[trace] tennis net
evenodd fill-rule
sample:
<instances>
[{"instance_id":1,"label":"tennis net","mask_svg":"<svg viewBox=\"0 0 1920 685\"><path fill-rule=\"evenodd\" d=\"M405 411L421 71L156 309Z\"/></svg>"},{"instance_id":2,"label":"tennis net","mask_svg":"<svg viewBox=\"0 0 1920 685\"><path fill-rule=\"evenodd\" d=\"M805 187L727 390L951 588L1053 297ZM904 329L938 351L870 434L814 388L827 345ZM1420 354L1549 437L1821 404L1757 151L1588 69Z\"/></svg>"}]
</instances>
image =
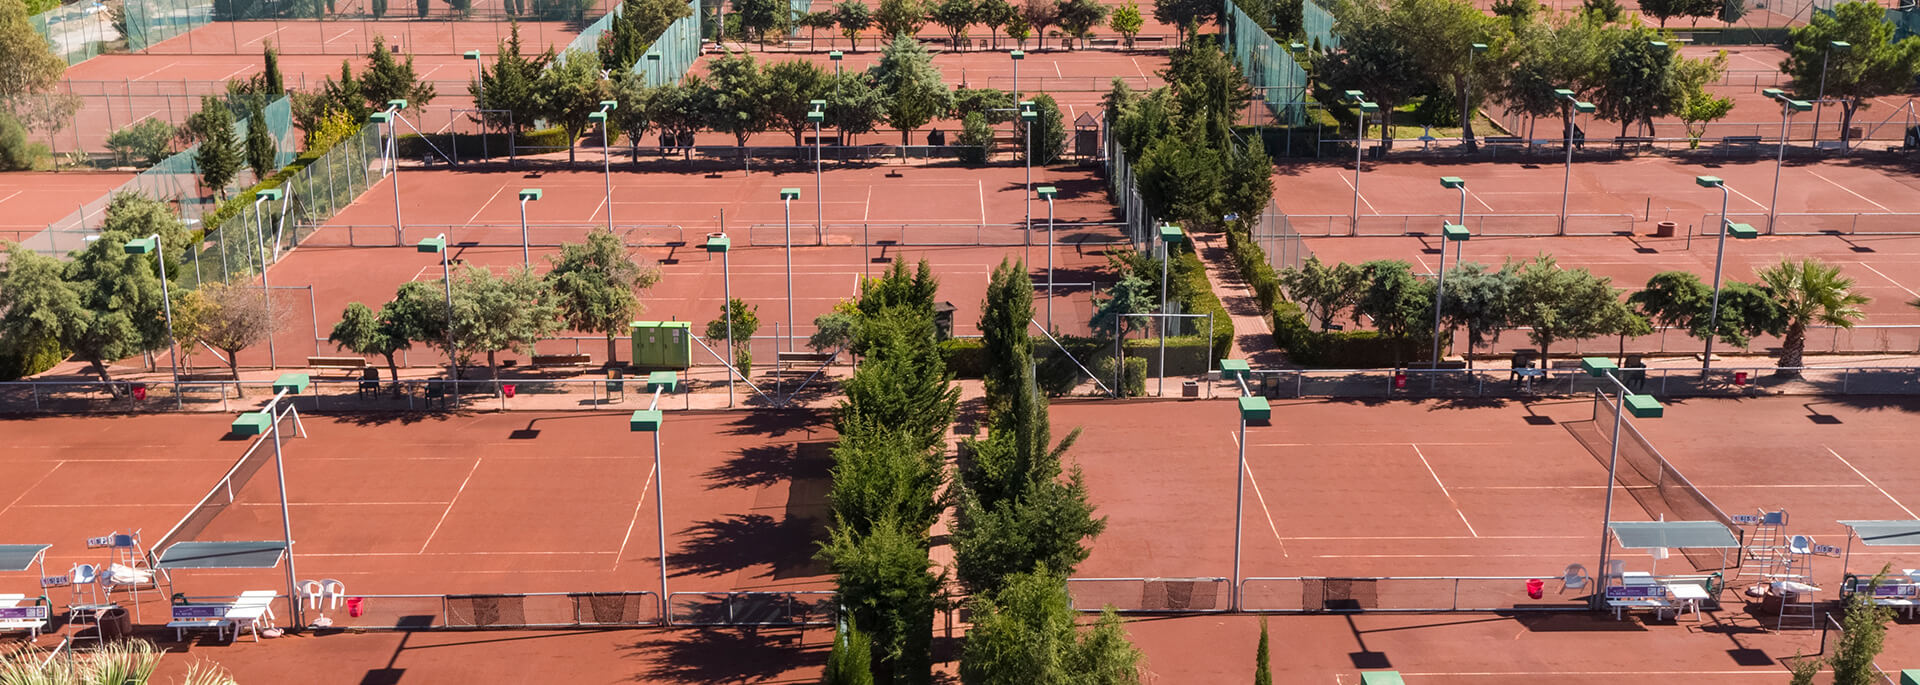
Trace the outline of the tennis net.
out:
<instances>
[{"instance_id":1,"label":"tennis net","mask_svg":"<svg viewBox=\"0 0 1920 685\"><path fill-rule=\"evenodd\" d=\"M1642 507L1649 517L1691 521L1717 520L1738 536L1741 530L1725 512L1666 460L1623 414L1619 431L1619 463L1615 470L1615 479ZM1614 398L1595 390L1591 425L1595 439L1587 442L1589 449L1603 466L1607 465L1616 415ZM1682 549L1683 553L1698 571L1723 569L1724 550L1698 549Z\"/></svg>"},{"instance_id":2,"label":"tennis net","mask_svg":"<svg viewBox=\"0 0 1920 685\"><path fill-rule=\"evenodd\" d=\"M243 489L261 470L271 464L274 457L272 445L273 435L271 431L263 431L246 450L184 517L162 536L149 551L158 556L175 543L195 540L226 510L239 501ZM278 421L281 428L287 429L286 435L297 435L294 412L288 411L280 414Z\"/></svg>"}]
</instances>

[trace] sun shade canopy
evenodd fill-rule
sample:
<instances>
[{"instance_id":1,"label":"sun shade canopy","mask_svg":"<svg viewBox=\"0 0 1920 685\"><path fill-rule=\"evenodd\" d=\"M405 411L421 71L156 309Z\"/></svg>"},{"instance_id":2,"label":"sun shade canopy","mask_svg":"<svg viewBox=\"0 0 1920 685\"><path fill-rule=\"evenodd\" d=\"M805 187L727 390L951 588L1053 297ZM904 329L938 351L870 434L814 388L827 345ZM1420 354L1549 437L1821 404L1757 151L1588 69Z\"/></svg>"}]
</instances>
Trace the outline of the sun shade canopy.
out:
<instances>
[{"instance_id":1,"label":"sun shade canopy","mask_svg":"<svg viewBox=\"0 0 1920 685\"><path fill-rule=\"evenodd\" d=\"M281 541L191 541L174 544L163 551L155 568L172 570L219 569L269 569L277 567L286 550L286 544Z\"/></svg>"},{"instance_id":2,"label":"sun shade canopy","mask_svg":"<svg viewBox=\"0 0 1920 685\"><path fill-rule=\"evenodd\" d=\"M1839 521L1843 525L1849 527L1865 546L1920 546L1920 520L1874 520L1872 521Z\"/></svg>"},{"instance_id":3,"label":"sun shade canopy","mask_svg":"<svg viewBox=\"0 0 1920 685\"><path fill-rule=\"evenodd\" d=\"M20 572L30 570L40 557L52 545L34 544L6 544L0 546L0 572Z\"/></svg>"},{"instance_id":4,"label":"sun shade canopy","mask_svg":"<svg viewBox=\"0 0 1920 685\"><path fill-rule=\"evenodd\" d=\"M1627 549L1683 548L1706 549L1740 548L1740 542L1725 526L1716 521L1665 521L1661 522L1609 522L1609 527L1621 547Z\"/></svg>"}]
</instances>

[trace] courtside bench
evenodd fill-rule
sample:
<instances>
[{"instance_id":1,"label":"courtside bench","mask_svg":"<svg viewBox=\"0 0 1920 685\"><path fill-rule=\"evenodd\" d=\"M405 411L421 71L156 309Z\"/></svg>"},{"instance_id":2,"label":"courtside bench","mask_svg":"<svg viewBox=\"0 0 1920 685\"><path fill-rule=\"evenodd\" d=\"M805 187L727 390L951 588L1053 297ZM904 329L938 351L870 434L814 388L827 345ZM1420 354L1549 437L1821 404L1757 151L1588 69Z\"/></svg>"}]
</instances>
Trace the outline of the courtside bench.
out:
<instances>
[{"instance_id":1,"label":"courtside bench","mask_svg":"<svg viewBox=\"0 0 1920 685\"><path fill-rule=\"evenodd\" d=\"M165 626L176 631L176 641L183 641L185 630L215 630L218 638L225 640L225 629L232 624L225 616L236 606L230 603L202 603L198 604L184 603L171 605L170 621Z\"/></svg>"},{"instance_id":2,"label":"courtside bench","mask_svg":"<svg viewBox=\"0 0 1920 685\"><path fill-rule=\"evenodd\" d=\"M36 597L30 602L24 594L2 594L0 598L0 633L19 631L29 632L30 638L37 639L40 633L48 624L51 614L51 609Z\"/></svg>"},{"instance_id":3,"label":"courtside bench","mask_svg":"<svg viewBox=\"0 0 1920 685\"><path fill-rule=\"evenodd\" d=\"M1607 605L1613 609L1617 620L1622 620L1625 611L1640 609L1652 609L1656 615L1656 619L1664 619L1664 614L1669 611L1677 611L1678 605L1669 599L1666 587L1654 584L1610 586L1604 589Z\"/></svg>"}]
</instances>

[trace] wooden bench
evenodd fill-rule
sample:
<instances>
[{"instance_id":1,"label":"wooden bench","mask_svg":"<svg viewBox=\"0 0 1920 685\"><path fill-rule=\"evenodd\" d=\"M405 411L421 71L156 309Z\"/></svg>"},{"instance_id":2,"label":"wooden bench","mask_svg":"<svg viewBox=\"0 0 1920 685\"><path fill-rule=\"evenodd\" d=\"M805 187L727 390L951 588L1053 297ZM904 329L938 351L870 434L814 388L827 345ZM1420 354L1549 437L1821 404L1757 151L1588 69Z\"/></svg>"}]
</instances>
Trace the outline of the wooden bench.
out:
<instances>
[{"instance_id":1,"label":"wooden bench","mask_svg":"<svg viewBox=\"0 0 1920 685\"><path fill-rule=\"evenodd\" d=\"M535 367L583 366L592 364L592 356L587 354L565 354L561 355L533 355L530 364Z\"/></svg>"},{"instance_id":2,"label":"wooden bench","mask_svg":"<svg viewBox=\"0 0 1920 685\"><path fill-rule=\"evenodd\" d=\"M308 368L325 369L357 370L366 368L368 364L364 358L355 356L308 356L307 361Z\"/></svg>"}]
</instances>

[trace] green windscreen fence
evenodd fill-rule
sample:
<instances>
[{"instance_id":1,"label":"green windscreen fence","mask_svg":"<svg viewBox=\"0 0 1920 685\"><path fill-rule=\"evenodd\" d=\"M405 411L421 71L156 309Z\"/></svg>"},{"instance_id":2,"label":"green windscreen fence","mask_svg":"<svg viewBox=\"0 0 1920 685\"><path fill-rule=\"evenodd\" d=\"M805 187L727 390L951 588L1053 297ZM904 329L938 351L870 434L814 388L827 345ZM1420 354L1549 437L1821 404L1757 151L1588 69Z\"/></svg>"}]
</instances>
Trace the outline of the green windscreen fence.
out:
<instances>
[{"instance_id":1,"label":"green windscreen fence","mask_svg":"<svg viewBox=\"0 0 1920 685\"><path fill-rule=\"evenodd\" d=\"M206 232L205 239L184 261L191 265L191 272L180 277L185 283L228 281L254 273L309 237L319 226L345 208L383 177L380 152L384 139L377 124L368 123L355 134L337 143L326 153L282 182L282 200L255 203Z\"/></svg>"},{"instance_id":2,"label":"green windscreen fence","mask_svg":"<svg viewBox=\"0 0 1920 685\"><path fill-rule=\"evenodd\" d=\"M23 246L45 255L60 257L84 247L87 236L99 233L107 206L113 194L133 192L176 204L182 217L192 229L202 214L210 210L216 199L200 187L199 170L195 160L199 147L195 145L165 159L104 196L88 202L65 217L50 224L47 229L21 242ZM269 131L276 144L275 168L291 163L297 156L296 140L291 120L290 99L283 97L268 104L264 111ZM243 169L228 185L229 190L251 187L256 181L251 171ZM243 151L247 132L247 116L236 114L235 139Z\"/></svg>"},{"instance_id":3,"label":"green windscreen fence","mask_svg":"<svg viewBox=\"0 0 1920 685\"><path fill-rule=\"evenodd\" d=\"M1228 49L1258 98L1269 110L1275 122L1290 126L1303 124L1306 119L1305 108L1307 76L1290 52L1271 37L1262 25L1255 21L1236 4L1230 2L1225 4L1225 35Z\"/></svg>"},{"instance_id":4,"label":"green windscreen fence","mask_svg":"<svg viewBox=\"0 0 1920 685\"><path fill-rule=\"evenodd\" d=\"M1312 0L1301 0L1304 28L1310 47L1320 50L1336 50L1341 44L1334 32L1335 21L1333 15L1326 9Z\"/></svg>"},{"instance_id":5,"label":"green windscreen fence","mask_svg":"<svg viewBox=\"0 0 1920 685\"><path fill-rule=\"evenodd\" d=\"M126 28L127 50L136 52L144 50L153 45L208 24L214 19L215 0L123 0Z\"/></svg>"},{"instance_id":6,"label":"green windscreen fence","mask_svg":"<svg viewBox=\"0 0 1920 685\"><path fill-rule=\"evenodd\" d=\"M70 66L105 52L108 44L119 38L119 32L113 27L108 14L103 5L91 3L80 3L55 8L31 17L30 22L35 31L48 40L53 50Z\"/></svg>"},{"instance_id":7,"label":"green windscreen fence","mask_svg":"<svg viewBox=\"0 0 1920 685\"><path fill-rule=\"evenodd\" d=\"M790 13L789 18L789 31L798 26L798 19L810 13L812 0L788 0Z\"/></svg>"},{"instance_id":8,"label":"green windscreen fence","mask_svg":"<svg viewBox=\"0 0 1920 685\"><path fill-rule=\"evenodd\" d=\"M580 50L590 53L597 53L601 36L608 30L624 6L623 2L614 4L613 9L581 30L579 34L566 46L562 53L573 50Z\"/></svg>"},{"instance_id":9,"label":"green windscreen fence","mask_svg":"<svg viewBox=\"0 0 1920 685\"><path fill-rule=\"evenodd\" d=\"M692 14L674 21L649 47L641 59L632 66L632 72L646 75L648 86L657 86L669 82L677 82L699 58L701 49L700 24L701 9L699 0L693 0L687 4Z\"/></svg>"}]
</instances>

